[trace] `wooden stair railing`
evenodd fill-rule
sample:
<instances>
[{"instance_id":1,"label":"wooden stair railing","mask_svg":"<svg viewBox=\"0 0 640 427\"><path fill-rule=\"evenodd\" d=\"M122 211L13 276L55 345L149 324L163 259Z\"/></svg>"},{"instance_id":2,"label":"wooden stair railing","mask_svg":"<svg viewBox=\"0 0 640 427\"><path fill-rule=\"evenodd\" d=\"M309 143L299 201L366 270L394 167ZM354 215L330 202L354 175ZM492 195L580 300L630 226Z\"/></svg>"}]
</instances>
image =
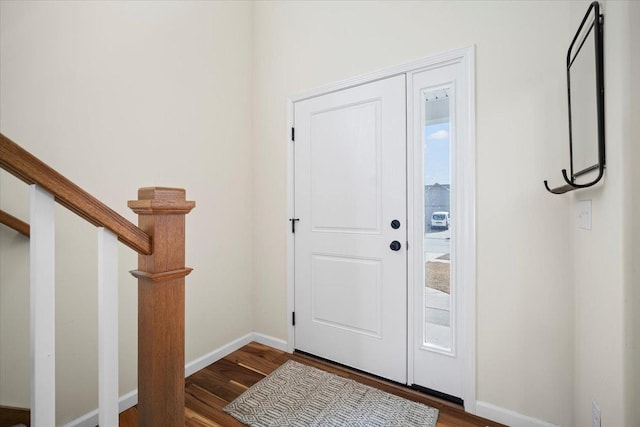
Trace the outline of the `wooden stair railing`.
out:
<instances>
[{"instance_id":1,"label":"wooden stair railing","mask_svg":"<svg viewBox=\"0 0 640 427\"><path fill-rule=\"evenodd\" d=\"M138 426L184 426L184 380L185 376L184 341L184 324L185 278L193 269L185 267L185 216L196 204L185 200L185 190L166 188L141 188L138 193L138 200L128 202L129 207L139 215L139 226L154 239L154 254L138 256L138 270L130 272L138 279L138 414Z\"/></svg>"},{"instance_id":2,"label":"wooden stair railing","mask_svg":"<svg viewBox=\"0 0 640 427\"><path fill-rule=\"evenodd\" d=\"M128 206L139 215L139 228L133 224L12 141L0 132L0 168L4 169L33 187L33 195L44 189L59 203L96 226L110 230L118 240L138 252L138 269L130 272L138 279L138 425L152 427L172 427L184 425L184 376L185 372L184 343L184 298L185 278L192 270L185 267L185 215L195 207L195 202L186 200L186 192L182 189L161 187L141 188L138 192L138 200L128 201ZM99 233L99 240L108 239L104 233ZM31 233L36 233L36 224L32 222ZM39 200L34 195L31 202Z\"/></svg>"},{"instance_id":3,"label":"wooden stair railing","mask_svg":"<svg viewBox=\"0 0 640 427\"><path fill-rule=\"evenodd\" d=\"M15 217L0 209L0 224L3 224L25 236L28 237L30 236L30 225L21 220Z\"/></svg>"},{"instance_id":4,"label":"wooden stair railing","mask_svg":"<svg viewBox=\"0 0 640 427\"><path fill-rule=\"evenodd\" d=\"M46 190L53 195L56 201L97 227L107 228L117 235L120 241L137 252L148 255L152 252L152 238L136 226L72 182L25 150L7 137L0 133L0 167L4 169L29 185L35 184Z\"/></svg>"}]
</instances>

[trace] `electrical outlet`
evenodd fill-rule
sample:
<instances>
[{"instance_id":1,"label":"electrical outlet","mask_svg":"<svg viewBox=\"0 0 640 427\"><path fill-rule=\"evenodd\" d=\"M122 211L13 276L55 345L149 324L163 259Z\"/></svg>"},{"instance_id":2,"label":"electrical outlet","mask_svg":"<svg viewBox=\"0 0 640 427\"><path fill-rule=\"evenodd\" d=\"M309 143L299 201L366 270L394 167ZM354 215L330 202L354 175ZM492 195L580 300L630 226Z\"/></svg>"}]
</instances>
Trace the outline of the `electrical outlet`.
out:
<instances>
[{"instance_id":1,"label":"electrical outlet","mask_svg":"<svg viewBox=\"0 0 640 427\"><path fill-rule=\"evenodd\" d=\"M592 403L592 427L601 427L601 413L600 409L595 400L593 400Z\"/></svg>"}]
</instances>

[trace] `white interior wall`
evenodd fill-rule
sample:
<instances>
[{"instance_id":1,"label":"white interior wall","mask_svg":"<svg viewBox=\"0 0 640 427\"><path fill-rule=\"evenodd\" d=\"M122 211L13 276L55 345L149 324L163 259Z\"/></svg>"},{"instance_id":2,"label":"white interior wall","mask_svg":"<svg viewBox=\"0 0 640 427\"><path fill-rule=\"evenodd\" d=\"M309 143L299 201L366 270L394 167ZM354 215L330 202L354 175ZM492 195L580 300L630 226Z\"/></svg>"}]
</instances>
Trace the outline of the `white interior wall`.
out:
<instances>
[{"instance_id":1,"label":"white interior wall","mask_svg":"<svg viewBox=\"0 0 640 427\"><path fill-rule=\"evenodd\" d=\"M198 206L187 217L186 263L195 270L187 279L186 310L186 361L192 360L252 331L251 217L252 213L251 130L250 122L251 88L251 4L244 2L0 2L0 131L27 149L136 224L138 218L127 208L126 201L137 197L137 188L154 185L183 187ZM97 408L97 241L95 229L63 208L57 208L57 284L57 407L59 425ZM25 258L27 245L8 230L1 230L0 247L1 282L0 331L0 403L28 407L28 300L24 291L29 285ZM136 281L126 272L137 267L136 253L120 245L120 394L136 389L136 334L137 304ZM4 173L0 174L1 208L27 220L27 186Z\"/></svg>"},{"instance_id":2,"label":"white interior wall","mask_svg":"<svg viewBox=\"0 0 640 427\"><path fill-rule=\"evenodd\" d=\"M0 226L0 405L22 407L29 402L29 380L30 376L29 355L29 320L29 239L4 226ZM28 191L11 191L12 188L19 186L21 182L0 170L0 208L27 222L29 215Z\"/></svg>"},{"instance_id":3,"label":"white interior wall","mask_svg":"<svg viewBox=\"0 0 640 427\"><path fill-rule=\"evenodd\" d=\"M607 425L637 425L638 403L638 340L638 269L623 265L622 259L633 260L638 251L639 225L619 212L634 190L620 185L626 143L639 137L638 125L631 126L631 139L623 135L625 75L624 33L615 33L627 25L636 41L637 4L605 2L608 169L602 188L565 196L551 196L543 189L541 179L560 184L559 170L567 165L564 59L566 48L587 2L313 2L205 3L23 2L0 1L0 129L135 223L125 201L136 197L136 187L152 185L182 186L198 205L187 219L187 265L196 268L187 280L187 360L191 360L251 330L286 339L286 97L331 82L466 45L476 44L478 229L478 399L560 425L587 425L592 397L599 401ZM60 207L57 231L59 420L68 420L96 407L95 230ZM28 372L26 325L28 313L26 294L27 245L10 231L0 229L0 400L21 406L26 394L18 389ZM135 388L136 281L125 272L136 265L135 254L124 246L120 250L121 392ZM26 186L0 172L0 207L22 218L27 218ZM587 234L575 227L575 199L593 199L593 230ZM622 245L627 230L610 218L632 227L632 244ZM627 170L635 183L640 186L640 173ZM638 56L631 55L631 66L638 70ZM633 213L640 213L637 198L633 198ZM638 116L636 100L628 117Z\"/></svg>"},{"instance_id":4,"label":"white interior wall","mask_svg":"<svg viewBox=\"0 0 640 427\"><path fill-rule=\"evenodd\" d=\"M560 170L568 160L564 55L575 25L570 20L569 2L535 2L256 2L254 22L256 102L254 112L254 132L261 137L254 147L254 211L255 325L259 332L286 339L286 180L287 160L286 97L329 83L470 44L476 44L477 201L477 304L477 399L560 425L572 425L573 357L573 295L567 198L549 195L542 185L543 178L559 185Z\"/></svg>"},{"instance_id":5,"label":"white interior wall","mask_svg":"<svg viewBox=\"0 0 640 427\"><path fill-rule=\"evenodd\" d=\"M640 82L636 76L640 76L640 25L640 2L631 2L628 16L630 35L630 90L627 94L629 107L625 120L629 127L629 135L627 139L627 148L624 155L625 159L625 190L623 209L626 216L624 233L625 243L626 278L625 299L625 322L627 326L625 333L626 351L625 355L626 383L625 391L626 395L625 403L626 407L627 425L634 426L640 425L640 265L637 261L640 257L640 168L636 165L640 155L640 123L637 119L640 115Z\"/></svg>"},{"instance_id":6,"label":"white interior wall","mask_svg":"<svg viewBox=\"0 0 640 427\"><path fill-rule=\"evenodd\" d=\"M596 401L601 409L603 422L607 425L632 425L625 422L625 318L624 285L625 257L624 244L628 223L625 219L625 174L624 153L630 143L628 132L628 111L630 106L629 87L630 82L629 39L629 2L606 1L602 3L602 11L605 16L604 24L605 82L605 118L607 169L601 185L571 193L570 224L573 260L573 279L575 306L575 346L574 425L590 425L592 400ZM575 203L580 200L592 200L592 230L578 229ZM588 2L572 3L572 13L576 28L588 6Z\"/></svg>"}]
</instances>

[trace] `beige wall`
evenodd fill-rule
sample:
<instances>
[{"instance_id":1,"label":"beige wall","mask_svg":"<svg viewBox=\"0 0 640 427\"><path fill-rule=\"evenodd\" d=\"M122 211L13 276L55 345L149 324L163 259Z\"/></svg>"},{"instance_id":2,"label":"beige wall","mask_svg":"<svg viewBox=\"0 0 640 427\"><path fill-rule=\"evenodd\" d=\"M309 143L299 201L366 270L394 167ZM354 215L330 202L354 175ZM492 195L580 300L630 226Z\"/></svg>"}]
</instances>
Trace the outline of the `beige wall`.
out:
<instances>
[{"instance_id":1,"label":"beige wall","mask_svg":"<svg viewBox=\"0 0 640 427\"><path fill-rule=\"evenodd\" d=\"M29 299L29 239L4 226L0 226L0 405L23 407L29 403ZM0 208L26 221L28 217L28 193L24 191L11 191L20 185L20 181L0 170Z\"/></svg>"},{"instance_id":2,"label":"beige wall","mask_svg":"<svg viewBox=\"0 0 640 427\"><path fill-rule=\"evenodd\" d=\"M187 360L192 360L252 330L287 339L286 286L287 97L329 83L471 44L476 46L477 204L477 399L562 426L589 425L592 398L599 402L606 425L637 425L639 399L639 268L631 266L639 253L638 197L632 197L640 182L638 168L626 159L637 158L638 123L638 85L627 87L638 66L637 33L631 24L640 11L636 3L605 2L608 171L602 186L564 196L548 195L541 180L560 185L560 170L568 164L564 58L567 46L588 1L454 2L187 2L0 2L0 130L131 220L125 201L136 197L136 187L155 185L183 186L198 206L187 218L187 264L196 269L187 280ZM60 207L57 211L57 358L59 422L67 421L96 408L96 230ZM0 229L0 404L27 405L28 348L27 245L11 232ZM135 389L136 281L125 272L136 265L136 256L125 246L120 251L121 393ZM0 207L27 219L27 186L0 172ZM576 229L575 201L586 199L593 201L593 230ZM629 44L637 51L628 59Z\"/></svg>"},{"instance_id":3,"label":"beige wall","mask_svg":"<svg viewBox=\"0 0 640 427\"><path fill-rule=\"evenodd\" d=\"M628 232L626 189L624 154L629 150L631 141L628 133L630 68L629 55L629 2L607 2L602 6L605 17L605 117L607 168L603 185L572 193L571 219L575 316L575 337L574 425L590 425L592 400L596 400L602 412L603 422L607 425L634 425L625 419L625 323L625 236ZM592 200L592 230L578 229L576 219L576 204L577 200ZM587 6L574 5L573 11L577 23Z\"/></svg>"},{"instance_id":4,"label":"beige wall","mask_svg":"<svg viewBox=\"0 0 640 427\"><path fill-rule=\"evenodd\" d=\"M133 222L137 218L126 206L127 200L136 198L137 187L158 185L183 187L198 206L187 218L187 265L195 269L187 279L186 360L190 361L252 331L252 257L251 91L251 4L242 2L0 2L0 130ZM57 417L60 424L97 408L97 332L96 230L60 207L57 213L57 326ZM1 403L28 407L28 345L28 303L23 289L28 285L25 261L13 262L28 253L25 243L3 229L0 244L2 294L0 342ZM135 282L126 272L137 267L136 255L123 245L120 251L121 394L136 388L136 325L137 299ZM2 208L28 219L27 187L4 173L0 176ZM15 303L4 296L10 291L19 296ZM23 335L7 333L14 325Z\"/></svg>"},{"instance_id":5,"label":"beige wall","mask_svg":"<svg viewBox=\"0 0 640 427\"><path fill-rule=\"evenodd\" d=\"M625 181L629 182L625 189L624 212L627 216L623 233L625 237L626 261L625 318L627 327L625 337L626 351L625 355L626 383L626 403L627 425L640 425L640 265L637 261L640 257L640 168L637 163L640 158L640 121L636 119L640 116L640 82L636 76L640 76L640 2L631 2L629 17L631 61L630 74L631 89L627 95L630 107L625 119L629 127L629 135L625 152Z\"/></svg>"},{"instance_id":6,"label":"beige wall","mask_svg":"<svg viewBox=\"0 0 640 427\"><path fill-rule=\"evenodd\" d=\"M286 119L286 97L321 85L467 45L476 44L477 193L478 266L477 277L478 315L477 398L481 400L560 425L572 425L573 355L573 293L569 235L568 198L548 195L541 182L548 177L553 184L560 184L560 169L568 162L564 57L573 29L568 2L262 2L255 5L256 102L254 112L255 134L260 136L254 147L254 212L255 324L258 331L286 339Z\"/></svg>"},{"instance_id":7,"label":"beige wall","mask_svg":"<svg viewBox=\"0 0 640 427\"><path fill-rule=\"evenodd\" d=\"M629 81L625 30L628 26L627 3L605 3L606 27L608 170L604 186L566 196L552 196L545 192L540 181L548 177L552 186L561 184L560 169L568 166L564 59L567 46L588 5L584 2L445 2L401 3L395 2L326 4L321 2L257 4L255 14L256 83L255 132L263 136L255 149L254 261L256 276L256 324L258 331L285 338L286 243L282 228L268 226L286 218L286 97L328 83L469 44L476 44L477 124L478 314L477 399L560 425L586 425L590 422L592 398L598 401L607 425L624 425L624 344L625 319L623 315L623 218L622 151L630 141L622 128L626 115L624 96ZM575 200L593 200L593 230L578 230L575 218ZM627 325L639 316L629 313Z\"/></svg>"}]
</instances>

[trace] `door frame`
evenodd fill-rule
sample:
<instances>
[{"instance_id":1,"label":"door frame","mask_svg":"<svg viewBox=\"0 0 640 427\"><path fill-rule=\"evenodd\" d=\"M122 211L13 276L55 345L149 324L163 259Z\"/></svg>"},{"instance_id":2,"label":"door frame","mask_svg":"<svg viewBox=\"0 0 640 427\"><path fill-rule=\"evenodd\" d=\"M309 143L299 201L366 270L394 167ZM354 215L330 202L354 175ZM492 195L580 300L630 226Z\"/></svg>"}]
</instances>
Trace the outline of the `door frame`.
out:
<instances>
[{"instance_id":1,"label":"door frame","mask_svg":"<svg viewBox=\"0 0 640 427\"><path fill-rule=\"evenodd\" d=\"M292 316L294 309L295 275L295 243L288 219L294 217L294 173L295 161L291 130L294 124L294 103L299 101L402 74L407 74L407 184L408 242L409 248L415 247L413 184L415 172L411 160L415 153L413 137L411 74L458 62L463 64L469 90L468 109L468 131L466 136L464 150L459 150L457 160L458 164L464 165L464 185L462 192L469 208L464 214L467 222L466 227L469 233L458 253L462 253L461 259L466 260L460 271L465 284L462 312L464 313L462 325L464 348L459 350L464 364L462 397L466 412L476 414L476 208L476 190L475 105L475 47L472 45L344 80L319 87L287 98L287 124L286 128L287 158L287 217L285 231L287 235L287 352L293 352L295 348L295 337ZM414 334L414 285L417 257L409 253L407 259L408 266L407 313L407 329L408 343L407 378L409 383L413 383L413 350L412 346Z\"/></svg>"}]
</instances>

